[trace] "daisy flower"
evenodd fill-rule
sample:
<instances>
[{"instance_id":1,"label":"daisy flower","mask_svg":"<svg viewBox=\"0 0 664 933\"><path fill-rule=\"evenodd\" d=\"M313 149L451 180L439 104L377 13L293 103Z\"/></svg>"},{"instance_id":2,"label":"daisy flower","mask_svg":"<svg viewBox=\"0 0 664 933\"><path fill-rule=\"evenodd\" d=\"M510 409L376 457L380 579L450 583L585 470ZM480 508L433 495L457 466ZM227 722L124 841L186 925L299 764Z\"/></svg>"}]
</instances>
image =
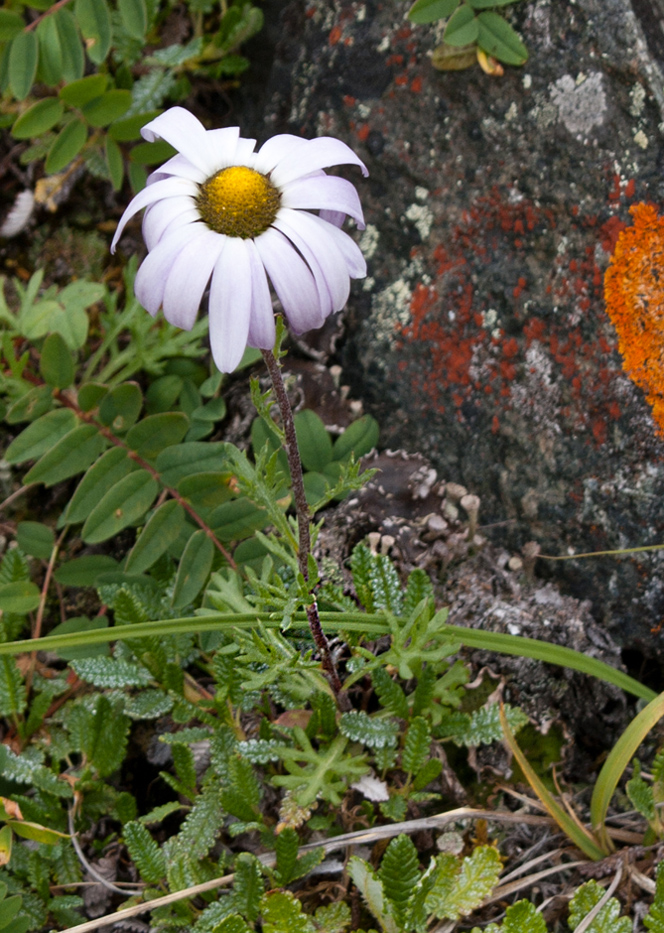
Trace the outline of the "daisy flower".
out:
<instances>
[{"instance_id":1,"label":"daisy flower","mask_svg":"<svg viewBox=\"0 0 664 933\"><path fill-rule=\"evenodd\" d=\"M219 370L230 373L238 364L247 346L271 350L275 340L275 324L270 282L293 332L299 334L321 326L329 314L341 310L348 298L351 279L366 276L366 264L357 244L340 228L347 214L364 230L362 209L356 190L348 180L326 174L324 169L337 164L357 164L367 176L367 169L355 153L341 141L327 137L306 140L290 135L274 135L256 153L254 140L241 138L237 126L206 131L201 123L185 109L175 106L144 126L141 133L148 142L163 139L179 152L148 177L147 187L135 196L122 216L111 247L112 253L128 220L144 207L143 234L149 252L134 280L137 299L154 316L161 306L168 321L184 330L192 329L205 290L211 282L208 306L211 350Z\"/></svg>"}]
</instances>

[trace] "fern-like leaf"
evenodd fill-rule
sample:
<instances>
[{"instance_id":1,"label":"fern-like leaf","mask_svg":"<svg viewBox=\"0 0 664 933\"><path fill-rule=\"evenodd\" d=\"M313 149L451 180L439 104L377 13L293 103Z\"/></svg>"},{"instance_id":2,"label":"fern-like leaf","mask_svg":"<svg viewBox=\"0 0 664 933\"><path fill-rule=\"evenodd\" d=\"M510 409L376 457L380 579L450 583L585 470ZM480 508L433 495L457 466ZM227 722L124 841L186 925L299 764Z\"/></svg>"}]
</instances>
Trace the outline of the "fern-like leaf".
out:
<instances>
[{"instance_id":1,"label":"fern-like leaf","mask_svg":"<svg viewBox=\"0 0 664 933\"><path fill-rule=\"evenodd\" d=\"M285 828L277 837L275 845L276 863L276 870L278 874L280 886L285 886L289 884L293 878L298 855L299 845L299 839L297 834L293 828Z\"/></svg>"},{"instance_id":2,"label":"fern-like leaf","mask_svg":"<svg viewBox=\"0 0 664 933\"><path fill-rule=\"evenodd\" d=\"M27 695L21 674L13 657L3 656L0 660L0 715L14 718L20 716L26 708L27 702Z\"/></svg>"},{"instance_id":3,"label":"fern-like leaf","mask_svg":"<svg viewBox=\"0 0 664 933\"><path fill-rule=\"evenodd\" d=\"M373 718L363 711L354 710L342 715L339 722L339 730L343 735L352 740L361 742L370 748L380 749L387 746L392 748L397 744L398 724L395 720Z\"/></svg>"},{"instance_id":4,"label":"fern-like leaf","mask_svg":"<svg viewBox=\"0 0 664 933\"><path fill-rule=\"evenodd\" d=\"M261 867L256 857L248 853L240 853L235 862L235 874L233 896L236 909L252 923L257 919L259 913L264 890L264 884L261 872Z\"/></svg>"},{"instance_id":5,"label":"fern-like leaf","mask_svg":"<svg viewBox=\"0 0 664 933\"><path fill-rule=\"evenodd\" d=\"M408 716L408 703L404 692L400 685L393 680L387 672L384 667L376 667L373 671L371 676L374 688L382 706L394 715L405 720Z\"/></svg>"},{"instance_id":6,"label":"fern-like leaf","mask_svg":"<svg viewBox=\"0 0 664 933\"><path fill-rule=\"evenodd\" d=\"M650 933L664 933L664 862L660 862L656 871L656 889L653 903L648 913L644 918L644 924Z\"/></svg>"},{"instance_id":7,"label":"fern-like leaf","mask_svg":"<svg viewBox=\"0 0 664 933\"><path fill-rule=\"evenodd\" d=\"M439 873L434 887L427 901L427 908L441 919L455 920L470 913L480 905L497 884L502 865L498 851L493 846L480 846L475 849L472 854L462 860L460 868L454 869L449 856L442 856L437 859Z\"/></svg>"},{"instance_id":8,"label":"fern-like leaf","mask_svg":"<svg viewBox=\"0 0 664 933\"><path fill-rule=\"evenodd\" d=\"M431 740L431 734L428 723L421 717L415 717L407 729L402 756L402 769L410 774L418 772L428 758Z\"/></svg>"},{"instance_id":9,"label":"fern-like leaf","mask_svg":"<svg viewBox=\"0 0 664 933\"><path fill-rule=\"evenodd\" d=\"M604 889L593 879L578 887L570 903L569 922L571 929L576 928L596 905L604 895ZM626 917L620 917L621 906L618 900L612 897L599 912L593 921L586 929L586 933L631 933L632 927L632 921Z\"/></svg>"},{"instance_id":10,"label":"fern-like leaf","mask_svg":"<svg viewBox=\"0 0 664 933\"><path fill-rule=\"evenodd\" d=\"M542 916L531 902L522 900L507 908L504 921L500 926L492 923L482 929L476 926L470 933L547 933L546 924Z\"/></svg>"},{"instance_id":11,"label":"fern-like leaf","mask_svg":"<svg viewBox=\"0 0 664 933\"><path fill-rule=\"evenodd\" d=\"M420 568L416 568L409 575L404 596L403 607L403 614L409 616L423 599L433 599L433 587L430 579L427 573Z\"/></svg>"},{"instance_id":12,"label":"fern-like leaf","mask_svg":"<svg viewBox=\"0 0 664 933\"><path fill-rule=\"evenodd\" d=\"M130 855L143 879L150 884L157 884L161 882L166 874L166 863L162 852L159 847L146 828L140 823L133 821L126 824L123 831L123 838Z\"/></svg>"},{"instance_id":13,"label":"fern-like leaf","mask_svg":"<svg viewBox=\"0 0 664 933\"><path fill-rule=\"evenodd\" d=\"M359 891L367 907L376 919L385 933L400 933L399 929L394 917L392 905L386 896L383 884L380 878L363 859L353 856L348 863L347 869L349 875Z\"/></svg>"},{"instance_id":14,"label":"fern-like leaf","mask_svg":"<svg viewBox=\"0 0 664 933\"><path fill-rule=\"evenodd\" d=\"M359 544L352 552L350 564L353 577L353 583L359 600L363 607L369 612L374 612L374 606L373 590L371 582L372 554L365 545Z\"/></svg>"},{"instance_id":15,"label":"fern-like leaf","mask_svg":"<svg viewBox=\"0 0 664 933\"><path fill-rule=\"evenodd\" d=\"M417 851L409 836L402 834L390 841L383 857L378 875L382 883L384 891L392 906L395 920L400 927L405 927L410 899L418 883L420 876Z\"/></svg>"},{"instance_id":16,"label":"fern-like leaf","mask_svg":"<svg viewBox=\"0 0 664 933\"><path fill-rule=\"evenodd\" d=\"M289 892L272 892L264 895L261 903L262 925L263 933L315 933L314 924L308 916L302 912L302 906L299 900Z\"/></svg>"}]
</instances>

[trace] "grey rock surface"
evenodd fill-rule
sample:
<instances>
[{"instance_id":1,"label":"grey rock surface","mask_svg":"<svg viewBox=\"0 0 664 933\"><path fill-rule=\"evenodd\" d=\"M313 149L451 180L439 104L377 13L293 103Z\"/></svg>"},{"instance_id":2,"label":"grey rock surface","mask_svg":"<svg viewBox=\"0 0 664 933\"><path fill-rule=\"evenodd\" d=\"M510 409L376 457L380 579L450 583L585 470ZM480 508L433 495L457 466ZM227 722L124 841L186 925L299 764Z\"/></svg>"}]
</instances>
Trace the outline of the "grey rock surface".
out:
<instances>
[{"instance_id":1,"label":"grey rock surface","mask_svg":"<svg viewBox=\"0 0 664 933\"><path fill-rule=\"evenodd\" d=\"M489 77L479 69L442 73L430 66L430 54L442 35L439 25L413 26L405 18L411 2L400 0L294 0L281 8L268 90L268 116L259 134L336 135L350 144L368 164L370 179L357 180L368 226L359 238L369 263L369 278L356 286L347 309L342 378L382 424L381 444L420 452L432 461L441 479L461 483L482 498L481 521L493 543L515 549L535 538L544 554L558 555L664 542L664 450L646 402L623 372L614 332L603 305L602 280L618 231L629 221L630 204L664 199L662 164L662 81L655 42L648 44L628 0L533 0L508 8L507 15L528 46L530 59L524 68L506 68L503 78ZM539 562L538 573L557 578L567 593L592 601L594 616L623 644L657 654L660 636L651 633L664 617L661 551L629 558Z\"/></svg>"}]
</instances>

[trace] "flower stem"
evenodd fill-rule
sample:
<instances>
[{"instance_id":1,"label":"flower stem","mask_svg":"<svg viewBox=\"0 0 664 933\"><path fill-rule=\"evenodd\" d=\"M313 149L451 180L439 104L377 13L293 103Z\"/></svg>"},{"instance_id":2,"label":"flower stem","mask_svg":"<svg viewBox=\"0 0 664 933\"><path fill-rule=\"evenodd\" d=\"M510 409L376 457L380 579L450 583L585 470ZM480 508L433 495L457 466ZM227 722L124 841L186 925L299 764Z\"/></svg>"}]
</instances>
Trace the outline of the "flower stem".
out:
<instances>
[{"instance_id":1,"label":"flower stem","mask_svg":"<svg viewBox=\"0 0 664 933\"><path fill-rule=\"evenodd\" d=\"M287 454L298 526L298 547L297 556L299 569L305 581L309 582L309 557L311 552L310 513L304 486L302 465L297 440L293 415L281 371L281 365L271 350L261 350L262 354L272 382L276 399L281 415L285 438L284 446ZM330 650L329 643L321 625L316 599L306 609L310 629L315 643L319 651L325 672L338 701L342 692L342 685Z\"/></svg>"}]
</instances>

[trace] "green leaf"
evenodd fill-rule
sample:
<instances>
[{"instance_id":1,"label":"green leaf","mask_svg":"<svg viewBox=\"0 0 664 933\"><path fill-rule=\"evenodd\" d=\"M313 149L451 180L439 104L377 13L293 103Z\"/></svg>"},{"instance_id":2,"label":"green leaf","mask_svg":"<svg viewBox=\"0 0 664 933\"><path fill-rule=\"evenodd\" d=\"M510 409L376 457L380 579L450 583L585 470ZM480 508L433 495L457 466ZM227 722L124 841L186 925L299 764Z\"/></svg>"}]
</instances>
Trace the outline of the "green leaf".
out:
<instances>
[{"instance_id":1,"label":"green leaf","mask_svg":"<svg viewBox=\"0 0 664 933\"><path fill-rule=\"evenodd\" d=\"M315 928L312 921L302 910L301 902L290 892L269 892L263 896L261 903L262 927L263 933L315 933Z\"/></svg>"},{"instance_id":2,"label":"green leaf","mask_svg":"<svg viewBox=\"0 0 664 933\"><path fill-rule=\"evenodd\" d=\"M90 704L79 703L71 709L66 724L75 747L81 750L89 762L95 766L100 778L107 777L120 767L125 755L130 721L104 694L98 694Z\"/></svg>"},{"instance_id":3,"label":"green leaf","mask_svg":"<svg viewBox=\"0 0 664 933\"><path fill-rule=\"evenodd\" d=\"M54 403L52 389L48 386L37 386L30 390L10 407L4 419L8 424L12 424L34 420L52 409Z\"/></svg>"},{"instance_id":4,"label":"green leaf","mask_svg":"<svg viewBox=\"0 0 664 933\"><path fill-rule=\"evenodd\" d=\"M46 413L32 423L10 444L5 453L5 459L11 464L16 464L40 458L44 452L48 450L75 427L77 423L76 415L69 409L61 408Z\"/></svg>"},{"instance_id":5,"label":"green leaf","mask_svg":"<svg viewBox=\"0 0 664 933\"><path fill-rule=\"evenodd\" d=\"M399 926L405 926L407 917L409 900L420 878L419 865L419 860L416 848L409 836L402 834L390 841L383 857L378 875L381 880L384 890L392 906L394 918Z\"/></svg>"},{"instance_id":6,"label":"green leaf","mask_svg":"<svg viewBox=\"0 0 664 933\"><path fill-rule=\"evenodd\" d=\"M268 521L266 510L258 508L247 497L241 497L216 507L210 517L209 522L218 538L223 542L238 541L251 536L256 531L264 528Z\"/></svg>"},{"instance_id":7,"label":"green leaf","mask_svg":"<svg viewBox=\"0 0 664 933\"><path fill-rule=\"evenodd\" d=\"M25 27L25 23L22 16L18 13L7 9L0 9L0 42L5 42L11 40L20 33L22 33Z\"/></svg>"},{"instance_id":8,"label":"green leaf","mask_svg":"<svg viewBox=\"0 0 664 933\"><path fill-rule=\"evenodd\" d=\"M47 174L54 174L60 171L72 162L81 151L87 142L88 133L85 124L79 120L75 120L65 126L56 138L49 151L46 159L45 170Z\"/></svg>"},{"instance_id":9,"label":"green leaf","mask_svg":"<svg viewBox=\"0 0 664 933\"><path fill-rule=\"evenodd\" d=\"M155 459L165 448L178 444L184 437L189 427L189 420L183 413L175 412L168 412L149 416L143 419L130 430L126 438L127 445L140 456L147 459Z\"/></svg>"},{"instance_id":10,"label":"green leaf","mask_svg":"<svg viewBox=\"0 0 664 933\"><path fill-rule=\"evenodd\" d=\"M88 471L79 484L59 524L73 524L85 521L107 492L112 488L122 479L141 468L133 460L129 458L125 449L118 447L112 447L103 454L99 459Z\"/></svg>"},{"instance_id":11,"label":"green leaf","mask_svg":"<svg viewBox=\"0 0 664 933\"><path fill-rule=\"evenodd\" d=\"M617 899L612 897L599 912L591 924L585 928L585 933L632 933L632 921L627 917L620 918L621 905ZM570 903L569 912L569 922L572 929L576 928L601 899L604 895L604 889L593 879L578 887Z\"/></svg>"},{"instance_id":12,"label":"green leaf","mask_svg":"<svg viewBox=\"0 0 664 933\"><path fill-rule=\"evenodd\" d=\"M337 461L348 459L352 453L356 461L361 457L369 453L377 444L379 437L379 424L371 415L364 415L354 422L338 437L333 446L332 455L333 459Z\"/></svg>"},{"instance_id":13,"label":"green leaf","mask_svg":"<svg viewBox=\"0 0 664 933\"><path fill-rule=\"evenodd\" d=\"M478 22L472 9L465 1L455 12L451 17L447 25L443 34L444 41L449 45L459 47L464 46L477 40L479 33L479 29Z\"/></svg>"},{"instance_id":14,"label":"green leaf","mask_svg":"<svg viewBox=\"0 0 664 933\"><path fill-rule=\"evenodd\" d=\"M660 861L656 869L656 888L654 901L648 913L644 918L644 924L650 933L664 933L664 862Z\"/></svg>"},{"instance_id":15,"label":"green leaf","mask_svg":"<svg viewBox=\"0 0 664 933\"><path fill-rule=\"evenodd\" d=\"M459 0L416 0L408 14L408 18L413 22L420 24L425 24L433 21L451 16L459 4Z\"/></svg>"},{"instance_id":16,"label":"green leaf","mask_svg":"<svg viewBox=\"0 0 664 933\"><path fill-rule=\"evenodd\" d=\"M493 846L478 846L469 857L464 858L460 866L453 856L439 856L436 861L437 871L435 882L426 902L427 910L440 919L449 919L456 920L469 914L481 904L497 884L502 867L502 862L498 852Z\"/></svg>"},{"instance_id":17,"label":"green leaf","mask_svg":"<svg viewBox=\"0 0 664 933\"><path fill-rule=\"evenodd\" d=\"M288 885L293 879L298 858L299 840L297 833L293 828L287 827L278 834L275 842L276 868L279 878L279 883L282 887Z\"/></svg>"},{"instance_id":18,"label":"green leaf","mask_svg":"<svg viewBox=\"0 0 664 933\"><path fill-rule=\"evenodd\" d=\"M9 52L8 74L10 87L13 95L18 101L24 100L29 94L35 79L37 68L39 52L39 45L37 37L34 31L29 32L23 31L15 36L11 41Z\"/></svg>"},{"instance_id":19,"label":"green leaf","mask_svg":"<svg viewBox=\"0 0 664 933\"><path fill-rule=\"evenodd\" d=\"M85 383L78 389L78 404L82 411L89 412L96 408L108 392L108 386L97 383Z\"/></svg>"},{"instance_id":20,"label":"green leaf","mask_svg":"<svg viewBox=\"0 0 664 933\"><path fill-rule=\"evenodd\" d=\"M37 80L51 87L57 86L64 79L63 68L63 56L61 39L57 24L56 16L50 15L43 18L38 24L36 30L39 46L39 59L37 75ZM32 133L33 136L41 135L42 130L38 133ZM51 128L57 120L46 128ZM46 98L48 102L54 98Z\"/></svg>"},{"instance_id":21,"label":"green leaf","mask_svg":"<svg viewBox=\"0 0 664 933\"><path fill-rule=\"evenodd\" d=\"M230 466L227 456L227 445L222 442L205 443L201 442L186 442L163 450L158 456L155 464L164 484L171 487L177 487L182 478L205 472L215 472Z\"/></svg>"},{"instance_id":22,"label":"green leaf","mask_svg":"<svg viewBox=\"0 0 664 933\"><path fill-rule=\"evenodd\" d=\"M413 790L417 792L421 791L439 776L442 770L442 762L437 758L431 758L417 772L413 784Z\"/></svg>"},{"instance_id":23,"label":"green leaf","mask_svg":"<svg viewBox=\"0 0 664 933\"><path fill-rule=\"evenodd\" d=\"M444 722L445 737L451 737L456 745L471 747L502 740L503 734L500 719L500 706L497 702L474 711L472 714L454 713ZM529 721L527 715L519 708L505 704L504 709L510 729L515 733Z\"/></svg>"},{"instance_id":24,"label":"green leaf","mask_svg":"<svg viewBox=\"0 0 664 933\"><path fill-rule=\"evenodd\" d=\"M403 615L408 617L424 599L432 599L434 595L433 586L429 576L425 571L420 568L415 568L409 575L407 583L403 606Z\"/></svg>"},{"instance_id":25,"label":"green leaf","mask_svg":"<svg viewBox=\"0 0 664 933\"><path fill-rule=\"evenodd\" d=\"M164 141L148 142L139 144L133 147L130 153L130 158L132 162L138 165L152 165L161 163L175 155L176 151L171 145Z\"/></svg>"},{"instance_id":26,"label":"green leaf","mask_svg":"<svg viewBox=\"0 0 664 933\"><path fill-rule=\"evenodd\" d=\"M129 142L140 138L140 132L143 126L160 114L161 110L151 110L144 113L139 113L132 116L117 120L108 129L108 133L109 137L118 142Z\"/></svg>"},{"instance_id":27,"label":"green leaf","mask_svg":"<svg viewBox=\"0 0 664 933\"><path fill-rule=\"evenodd\" d=\"M299 450L303 466L307 470L322 471L332 458L332 441L320 417L308 408L297 413L294 418Z\"/></svg>"},{"instance_id":28,"label":"green leaf","mask_svg":"<svg viewBox=\"0 0 664 933\"><path fill-rule=\"evenodd\" d=\"M184 525L185 519L184 509L176 500L170 500L163 503L150 518L140 534L127 559L124 571L134 573L142 573L154 564L177 540Z\"/></svg>"},{"instance_id":29,"label":"green leaf","mask_svg":"<svg viewBox=\"0 0 664 933\"><path fill-rule=\"evenodd\" d=\"M150 684L152 680L152 676L148 670L141 665L122 658L114 658L106 656L98 656L73 660L71 665L81 679L100 689L118 689L128 687L144 687Z\"/></svg>"},{"instance_id":30,"label":"green leaf","mask_svg":"<svg viewBox=\"0 0 664 933\"><path fill-rule=\"evenodd\" d=\"M146 471L141 469L126 476L114 485L91 512L84 524L81 535L85 543L99 543L115 535L124 528L140 520L150 507L159 491L159 485Z\"/></svg>"},{"instance_id":31,"label":"green leaf","mask_svg":"<svg viewBox=\"0 0 664 933\"><path fill-rule=\"evenodd\" d=\"M97 555L89 555L71 560L64 563L54 572L54 578L64 586L76 586L83 587L94 586L97 578L102 573L107 573L118 569L118 562L108 555L101 554Z\"/></svg>"},{"instance_id":32,"label":"green leaf","mask_svg":"<svg viewBox=\"0 0 664 933\"><path fill-rule=\"evenodd\" d=\"M94 64L101 64L105 59L111 46L112 36L112 30L110 12L105 0L76 0L74 10L77 21L82 34L87 41L86 48L88 56Z\"/></svg>"},{"instance_id":33,"label":"green leaf","mask_svg":"<svg viewBox=\"0 0 664 933\"><path fill-rule=\"evenodd\" d=\"M16 531L16 540L21 550L34 557L49 560L55 544L55 538L52 529L42 523L31 521L19 522Z\"/></svg>"},{"instance_id":34,"label":"green leaf","mask_svg":"<svg viewBox=\"0 0 664 933\"><path fill-rule=\"evenodd\" d=\"M122 117L127 111L131 105L131 91L122 89L111 89L82 107L83 114L87 122L94 127L103 127Z\"/></svg>"},{"instance_id":35,"label":"green leaf","mask_svg":"<svg viewBox=\"0 0 664 933\"><path fill-rule=\"evenodd\" d=\"M199 473L183 478L177 485L178 492L197 510L214 508L229 500L233 495L230 485L233 475L231 471L223 473L219 472L211 472Z\"/></svg>"},{"instance_id":36,"label":"green leaf","mask_svg":"<svg viewBox=\"0 0 664 933\"><path fill-rule=\"evenodd\" d=\"M249 926L239 915L234 914L225 918L213 927L212 933L253 933L253 928Z\"/></svg>"},{"instance_id":37,"label":"green leaf","mask_svg":"<svg viewBox=\"0 0 664 933\"><path fill-rule=\"evenodd\" d=\"M429 755L431 739L431 733L427 721L422 717L415 717L410 724L406 733L402 755L402 769L411 774L417 773L423 766Z\"/></svg>"},{"instance_id":38,"label":"green leaf","mask_svg":"<svg viewBox=\"0 0 664 933\"><path fill-rule=\"evenodd\" d=\"M235 873L233 892L235 909L241 912L250 922L254 923L259 915L264 888L260 862L255 856L249 853L240 853L236 858L234 867Z\"/></svg>"},{"instance_id":39,"label":"green leaf","mask_svg":"<svg viewBox=\"0 0 664 933\"><path fill-rule=\"evenodd\" d=\"M347 713L343 713L339 721L339 729L340 733L353 741L359 741L371 748L377 749L396 746L399 729L398 723L394 720L371 717L364 711L354 710Z\"/></svg>"},{"instance_id":40,"label":"green leaf","mask_svg":"<svg viewBox=\"0 0 664 933\"><path fill-rule=\"evenodd\" d=\"M123 27L129 36L136 39L143 39L147 28L148 20L145 0L118 0L118 7Z\"/></svg>"},{"instance_id":41,"label":"green leaf","mask_svg":"<svg viewBox=\"0 0 664 933\"><path fill-rule=\"evenodd\" d=\"M39 136L51 129L62 117L64 110L61 102L55 98L50 97L39 101L23 112L13 125L11 132L15 139L25 139Z\"/></svg>"},{"instance_id":42,"label":"green leaf","mask_svg":"<svg viewBox=\"0 0 664 933\"><path fill-rule=\"evenodd\" d=\"M352 856L348 862L347 869L349 875L359 891L367 907L377 920L385 933L401 933L394 918L390 902L387 900L382 881L364 860L356 856Z\"/></svg>"},{"instance_id":43,"label":"green leaf","mask_svg":"<svg viewBox=\"0 0 664 933\"><path fill-rule=\"evenodd\" d=\"M81 108L92 101L100 97L106 89L108 82L108 77L104 74L94 74L70 82L59 91L59 97L72 107Z\"/></svg>"},{"instance_id":44,"label":"green leaf","mask_svg":"<svg viewBox=\"0 0 664 933\"><path fill-rule=\"evenodd\" d=\"M642 779L640 772L641 770L639 761L635 760L634 765L634 774L632 778L626 782L625 789L628 797L633 806L648 822L652 822L656 817L655 801L652 787Z\"/></svg>"},{"instance_id":45,"label":"green leaf","mask_svg":"<svg viewBox=\"0 0 664 933\"><path fill-rule=\"evenodd\" d=\"M107 628L109 624L108 616L100 616L90 619L85 615L68 619L54 627L48 634L53 635L76 634L89 631ZM100 643L101 644L81 645L57 649L56 653L61 658L68 661L108 655L110 649L108 644ZM86 560L85 557L79 560Z\"/></svg>"},{"instance_id":46,"label":"green leaf","mask_svg":"<svg viewBox=\"0 0 664 933\"><path fill-rule=\"evenodd\" d=\"M15 658L4 656L0 658L0 715L7 717L15 718L23 713L27 705L27 696L22 676L17 666ZM0 587L0 607L2 607L2 591L18 584L9 584L4 587Z\"/></svg>"},{"instance_id":47,"label":"green leaf","mask_svg":"<svg viewBox=\"0 0 664 933\"><path fill-rule=\"evenodd\" d=\"M105 426L110 427L115 434L124 434L134 425L140 413L143 403L143 397L140 389L136 383L124 383L110 390L99 404L99 419Z\"/></svg>"},{"instance_id":48,"label":"green leaf","mask_svg":"<svg viewBox=\"0 0 664 933\"><path fill-rule=\"evenodd\" d=\"M173 608L180 609L192 602L204 587L211 571L214 554L214 545L206 532L201 529L192 534L187 544L181 559L176 579L172 600Z\"/></svg>"},{"instance_id":49,"label":"green leaf","mask_svg":"<svg viewBox=\"0 0 664 933\"><path fill-rule=\"evenodd\" d=\"M68 388L75 380L75 363L71 352L61 335L57 333L52 333L46 339L43 344L40 362L40 372L46 383L57 389Z\"/></svg>"},{"instance_id":50,"label":"green leaf","mask_svg":"<svg viewBox=\"0 0 664 933\"><path fill-rule=\"evenodd\" d=\"M484 51L501 61L513 65L522 65L527 61L528 57L527 49L515 31L504 18L495 12L487 11L479 14L477 18L478 30L477 43Z\"/></svg>"},{"instance_id":51,"label":"green leaf","mask_svg":"<svg viewBox=\"0 0 664 933\"><path fill-rule=\"evenodd\" d=\"M166 864L163 854L145 826L138 822L128 822L123 829L123 839L131 857L144 881L150 884L159 884L166 875Z\"/></svg>"},{"instance_id":52,"label":"green leaf","mask_svg":"<svg viewBox=\"0 0 664 933\"><path fill-rule=\"evenodd\" d=\"M371 676L373 685L376 692L383 707L387 709L396 716L404 719L408 718L409 711L406 696L400 685L396 683L383 667L377 667L372 672Z\"/></svg>"},{"instance_id":53,"label":"green leaf","mask_svg":"<svg viewBox=\"0 0 664 933\"><path fill-rule=\"evenodd\" d=\"M74 16L69 9L63 8L56 12L53 16L57 26L62 52L62 77L68 85L84 76L85 58Z\"/></svg>"},{"instance_id":54,"label":"green leaf","mask_svg":"<svg viewBox=\"0 0 664 933\"><path fill-rule=\"evenodd\" d=\"M124 163L122 153L116 142L107 134L105 142L105 153L106 163L113 188L115 191L119 191L122 186L124 175Z\"/></svg>"},{"instance_id":55,"label":"green leaf","mask_svg":"<svg viewBox=\"0 0 664 933\"><path fill-rule=\"evenodd\" d=\"M82 424L75 428L61 439L49 450L45 453L24 477L24 482L29 483L43 482L46 486L51 486L84 471L95 462L104 449L106 441L94 425Z\"/></svg>"},{"instance_id":56,"label":"green leaf","mask_svg":"<svg viewBox=\"0 0 664 933\"><path fill-rule=\"evenodd\" d=\"M350 907L343 901L338 901L317 908L314 917L316 927L324 933L343 933L351 924L351 914Z\"/></svg>"}]
</instances>

